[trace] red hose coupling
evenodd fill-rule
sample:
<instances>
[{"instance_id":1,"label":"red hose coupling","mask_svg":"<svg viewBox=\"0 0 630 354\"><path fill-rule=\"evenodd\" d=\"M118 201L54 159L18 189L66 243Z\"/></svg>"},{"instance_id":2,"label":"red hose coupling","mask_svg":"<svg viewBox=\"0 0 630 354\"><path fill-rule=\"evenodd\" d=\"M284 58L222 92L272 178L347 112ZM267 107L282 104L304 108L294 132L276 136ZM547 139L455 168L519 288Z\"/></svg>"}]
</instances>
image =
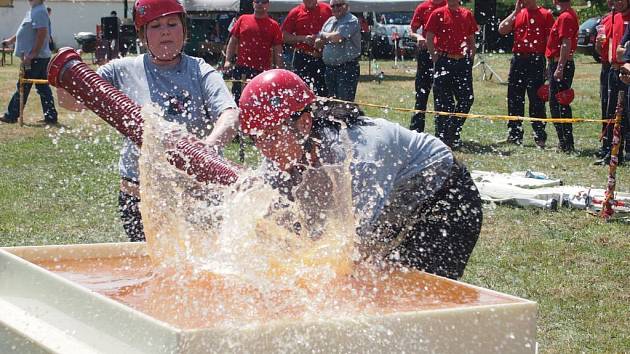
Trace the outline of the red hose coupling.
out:
<instances>
[{"instance_id":1,"label":"red hose coupling","mask_svg":"<svg viewBox=\"0 0 630 354\"><path fill-rule=\"evenodd\" d=\"M48 80L51 85L65 89L69 93L126 137L130 138L136 145L141 146L142 142L142 124L141 107L134 102L127 96L102 78L86 64L82 61L80 55L72 48L66 47L59 50L58 54L50 61L48 68Z\"/></svg>"}]
</instances>

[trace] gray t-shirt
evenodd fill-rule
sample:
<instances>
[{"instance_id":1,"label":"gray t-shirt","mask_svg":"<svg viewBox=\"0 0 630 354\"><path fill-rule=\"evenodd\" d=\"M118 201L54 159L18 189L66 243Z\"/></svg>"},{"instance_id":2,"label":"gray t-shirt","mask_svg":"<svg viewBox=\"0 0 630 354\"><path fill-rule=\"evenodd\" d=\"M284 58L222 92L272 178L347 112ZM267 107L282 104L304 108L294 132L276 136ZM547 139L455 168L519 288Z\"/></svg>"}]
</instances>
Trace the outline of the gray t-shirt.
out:
<instances>
[{"instance_id":1,"label":"gray t-shirt","mask_svg":"<svg viewBox=\"0 0 630 354\"><path fill-rule=\"evenodd\" d=\"M450 175L454 160L451 150L437 138L428 134L411 131L387 120L362 117L363 123L347 129L323 129L319 137L322 141L319 153L322 163L340 165L347 157L342 142L342 134L347 134L348 140L352 148L352 160L350 164L352 183L352 199L358 221L357 230L360 236L368 236L379 223L392 217L384 214L387 205L389 213L405 214L409 212L415 212L437 193ZM270 174L271 182L282 189L295 184L280 182L284 175L274 176L271 162L267 160L265 172ZM401 194L413 197L410 202L403 206L392 207L390 203Z\"/></svg>"},{"instance_id":2,"label":"gray t-shirt","mask_svg":"<svg viewBox=\"0 0 630 354\"><path fill-rule=\"evenodd\" d=\"M334 16L330 17L324 24L321 31L329 33L332 32L337 32L345 39L339 43L328 43L324 45L322 59L326 65L340 65L353 60L360 56L361 52L361 44L360 25L356 16L349 12L339 20Z\"/></svg>"},{"instance_id":3,"label":"gray t-shirt","mask_svg":"<svg viewBox=\"0 0 630 354\"><path fill-rule=\"evenodd\" d=\"M33 7L27 12L16 33L16 43L14 51L14 55L21 58L25 55L31 52L35 44L37 30L43 28L48 30L51 26L49 17L46 8L42 3ZM36 57L37 58L51 58L51 52L49 47L50 33L48 33L40 50Z\"/></svg>"},{"instance_id":4,"label":"gray t-shirt","mask_svg":"<svg viewBox=\"0 0 630 354\"><path fill-rule=\"evenodd\" d=\"M182 55L182 60L176 65L167 68L159 67L152 63L150 57L146 54L135 57L128 57L111 61L98 69L98 74L107 81L130 97L133 101L142 106L149 103L154 103L161 107L164 111L166 119L186 125L187 130L200 138L208 136L214 123L223 111L230 108L236 108L236 104L221 75L212 67L199 58ZM125 138L121 152L119 167L121 176L129 179L138 180L138 164L139 150L130 139Z\"/></svg>"}]
</instances>

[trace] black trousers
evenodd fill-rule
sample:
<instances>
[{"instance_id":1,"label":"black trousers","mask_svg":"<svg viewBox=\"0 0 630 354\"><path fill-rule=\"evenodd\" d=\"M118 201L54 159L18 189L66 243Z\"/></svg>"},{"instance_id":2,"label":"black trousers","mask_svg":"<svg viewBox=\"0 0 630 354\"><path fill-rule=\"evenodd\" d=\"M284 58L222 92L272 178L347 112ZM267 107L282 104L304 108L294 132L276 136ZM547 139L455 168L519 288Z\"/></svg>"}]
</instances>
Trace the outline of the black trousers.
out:
<instances>
[{"instance_id":1,"label":"black trousers","mask_svg":"<svg viewBox=\"0 0 630 354\"><path fill-rule=\"evenodd\" d=\"M246 79L244 80L250 79L256 76L262 72L262 71L255 69L243 66L235 66L231 72L231 78L234 80L241 80ZM237 105L238 105L242 90L243 86L241 82L232 82L232 92L235 101Z\"/></svg>"},{"instance_id":2,"label":"black trousers","mask_svg":"<svg viewBox=\"0 0 630 354\"><path fill-rule=\"evenodd\" d=\"M390 228L395 238L399 238L402 232L404 237L398 245L389 252L388 259L406 266L453 279L461 278L480 233L483 218L482 203L479 193L465 165L455 162L444 183L427 201L416 207L418 196L427 192L422 183L426 177L413 178L405 187L394 192L382 214L392 214L389 218L385 217Z\"/></svg>"},{"instance_id":3,"label":"black trousers","mask_svg":"<svg viewBox=\"0 0 630 354\"><path fill-rule=\"evenodd\" d=\"M533 54L529 55L514 54L511 63L508 82L508 114L511 116L525 116L525 94L529 100L529 117L546 118L545 103L538 97L537 90L544 84L545 80L546 60L544 55ZM518 120L508 121L508 138L513 141L522 142L524 133L523 132L522 121ZM534 131L534 138L536 141L545 142L547 138L544 122L535 121L531 123Z\"/></svg>"},{"instance_id":4,"label":"black trousers","mask_svg":"<svg viewBox=\"0 0 630 354\"><path fill-rule=\"evenodd\" d=\"M628 93L628 85L624 84L619 77L620 71L610 67L608 74L608 90L607 109L605 118L614 119L618 100L618 96L620 92ZM613 137L614 123L604 125L602 144L602 149L601 151L604 158L609 159L611 151ZM621 124L622 130L618 159L623 160L624 148L624 133L626 129L628 113L627 98L626 98L624 110L624 117Z\"/></svg>"},{"instance_id":5,"label":"black trousers","mask_svg":"<svg viewBox=\"0 0 630 354\"><path fill-rule=\"evenodd\" d=\"M456 113L469 113L474 101L472 70L472 62L469 58L465 58L457 60L442 56L436 62L434 68L434 83L433 87L434 95L434 105L437 111ZM452 116L436 116L436 136L440 138L445 144L452 148L457 147L461 145L461 139L460 135L465 119Z\"/></svg>"},{"instance_id":6,"label":"black trousers","mask_svg":"<svg viewBox=\"0 0 630 354\"><path fill-rule=\"evenodd\" d=\"M563 78L560 80L555 80L553 77L558 65L557 61L550 61L549 70L548 74L550 79L550 96L549 100L550 104L550 110L553 118L573 118L571 105L561 105L555 97L558 92L571 88L575 70L575 65L573 60L567 60L563 73ZM558 136L560 149L565 152L569 152L574 151L573 125L570 123L553 123Z\"/></svg>"},{"instance_id":7,"label":"black trousers","mask_svg":"<svg viewBox=\"0 0 630 354\"><path fill-rule=\"evenodd\" d=\"M425 49L419 51L417 57L417 70L415 80L415 104L414 108L417 110L426 110L428 100L433 82L433 63L427 50ZM425 127L425 113L421 112L414 114L411 120L410 129L419 132L423 132Z\"/></svg>"},{"instance_id":8,"label":"black trousers","mask_svg":"<svg viewBox=\"0 0 630 354\"><path fill-rule=\"evenodd\" d=\"M301 77L310 87L312 87L316 95L323 97L328 97L328 92L325 79L325 75L326 67L321 57L316 57L299 52L296 51L294 55L293 64L297 75Z\"/></svg>"},{"instance_id":9,"label":"black trousers","mask_svg":"<svg viewBox=\"0 0 630 354\"><path fill-rule=\"evenodd\" d=\"M601 111L601 115L602 119L607 117L608 103L608 82L609 78L608 77L611 66L610 63L602 63L600 74L600 93ZM603 124L604 128L606 124Z\"/></svg>"},{"instance_id":10,"label":"black trousers","mask_svg":"<svg viewBox=\"0 0 630 354\"><path fill-rule=\"evenodd\" d=\"M142 219L139 207L140 199L138 198L120 191L119 194L119 209L121 220L123 224L123 227L128 237L131 242L141 242L146 240L143 228Z\"/></svg>"}]
</instances>

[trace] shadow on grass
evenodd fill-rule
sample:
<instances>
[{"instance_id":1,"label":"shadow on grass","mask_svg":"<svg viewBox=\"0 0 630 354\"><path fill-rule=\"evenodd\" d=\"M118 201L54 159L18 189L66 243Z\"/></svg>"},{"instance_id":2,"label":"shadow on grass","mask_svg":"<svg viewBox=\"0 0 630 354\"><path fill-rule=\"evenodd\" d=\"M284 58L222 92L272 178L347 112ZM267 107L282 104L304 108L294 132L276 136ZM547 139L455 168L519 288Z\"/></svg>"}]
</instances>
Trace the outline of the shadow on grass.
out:
<instances>
[{"instance_id":1,"label":"shadow on grass","mask_svg":"<svg viewBox=\"0 0 630 354\"><path fill-rule=\"evenodd\" d=\"M478 154L491 154L501 156L509 156L513 153L509 150L507 150L505 146L500 146L496 144L483 144L477 141L463 141L462 147L460 151L462 152Z\"/></svg>"},{"instance_id":2,"label":"shadow on grass","mask_svg":"<svg viewBox=\"0 0 630 354\"><path fill-rule=\"evenodd\" d=\"M46 123L42 121L38 121L36 122L30 122L26 123L26 121L23 125L24 127L39 128L44 128L48 127L58 129L62 128L67 129L69 129L69 126L62 124L58 123L54 124Z\"/></svg>"},{"instance_id":3,"label":"shadow on grass","mask_svg":"<svg viewBox=\"0 0 630 354\"><path fill-rule=\"evenodd\" d=\"M415 76L396 75L384 75L382 82L406 81L415 81ZM372 74L374 75L361 75L359 79L359 82L378 82L378 78L377 75Z\"/></svg>"}]
</instances>

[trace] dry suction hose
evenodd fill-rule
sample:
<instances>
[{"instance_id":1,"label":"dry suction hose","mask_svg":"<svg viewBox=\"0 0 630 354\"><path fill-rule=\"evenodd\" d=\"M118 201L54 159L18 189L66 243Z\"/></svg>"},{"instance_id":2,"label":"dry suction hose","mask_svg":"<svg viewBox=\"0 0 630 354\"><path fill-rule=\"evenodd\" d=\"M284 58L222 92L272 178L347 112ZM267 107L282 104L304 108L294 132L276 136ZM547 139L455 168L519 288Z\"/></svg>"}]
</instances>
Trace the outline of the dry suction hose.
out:
<instances>
[{"instance_id":1,"label":"dry suction hose","mask_svg":"<svg viewBox=\"0 0 630 354\"><path fill-rule=\"evenodd\" d=\"M81 59L80 55L73 48L62 48L51 61L48 68L48 80L51 85L65 90L126 137L130 138L138 146L142 145L143 120L140 106L133 102L130 98L103 79L85 63ZM234 183L238 178L236 164L229 163L221 158L214 149L193 136L189 135L184 136L173 134L168 138L173 140L168 144L175 147L169 153L168 159L171 164L193 176L200 182L208 182L226 185Z\"/></svg>"}]
</instances>

